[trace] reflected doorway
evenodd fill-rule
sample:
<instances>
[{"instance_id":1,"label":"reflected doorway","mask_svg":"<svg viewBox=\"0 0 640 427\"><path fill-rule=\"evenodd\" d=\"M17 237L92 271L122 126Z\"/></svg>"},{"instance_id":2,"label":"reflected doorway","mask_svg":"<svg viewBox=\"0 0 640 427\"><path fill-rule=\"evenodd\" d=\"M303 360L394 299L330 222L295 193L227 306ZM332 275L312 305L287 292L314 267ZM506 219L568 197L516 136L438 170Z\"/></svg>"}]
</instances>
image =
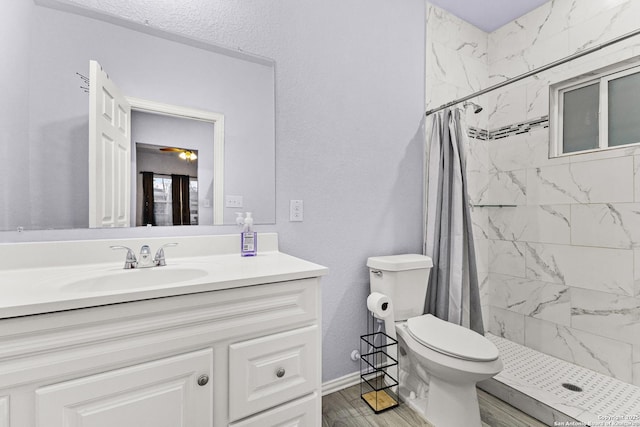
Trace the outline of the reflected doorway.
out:
<instances>
[{"instance_id":1,"label":"reflected doorway","mask_svg":"<svg viewBox=\"0 0 640 427\"><path fill-rule=\"evenodd\" d=\"M223 223L224 208L222 203L224 186L224 115L211 112L135 98L127 97L131 107L131 143L132 147L131 166L131 226L164 225L219 225ZM145 217L144 206L143 172L151 172L147 194L154 194L164 198L167 207L169 198L167 194L169 186L167 179L171 177L171 222L167 215L159 214L162 218L153 219L148 212ZM182 175L180 186L182 198L181 205L182 209L178 214L174 210L178 196L175 192L177 179L173 175ZM159 157L165 155L164 160L156 159L156 164L145 162L145 157ZM153 193L153 175L156 175L156 189ZM155 202L147 205L152 212ZM162 209L157 205L154 211L159 213ZM137 160L140 151L142 158L142 163ZM168 166L170 158L174 166Z\"/></svg>"}]
</instances>

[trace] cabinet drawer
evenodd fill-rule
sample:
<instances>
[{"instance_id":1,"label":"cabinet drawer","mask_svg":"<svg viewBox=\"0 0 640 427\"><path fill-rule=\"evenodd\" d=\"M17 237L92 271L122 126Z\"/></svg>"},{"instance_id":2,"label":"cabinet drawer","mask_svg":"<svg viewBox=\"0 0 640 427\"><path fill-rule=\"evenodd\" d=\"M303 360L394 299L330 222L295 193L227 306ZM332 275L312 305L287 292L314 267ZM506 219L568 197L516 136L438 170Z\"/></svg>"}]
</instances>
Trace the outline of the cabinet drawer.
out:
<instances>
[{"instance_id":1,"label":"cabinet drawer","mask_svg":"<svg viewBox=\"0 0 640 427\"><path fill-rule=\"evenodd\" d=\"M307 327L229 345L229 411L230 421L234 421L291 400L313 391L319 387L319 346L318 325Z\"/></svg>"},{"instance_id":2,"label":"cabinet drawer","mask_svg":"<svg viewBox=\"0 0 640 427\"><path fill-rule=\"evenodd\" d=\"M316 393L292 402L278 406L278 407L241 421L229 425L229 427L280 427L285 425L288 427L316 427L320 425L321 419L321 397Z\"/></svg>"}]
</instances>

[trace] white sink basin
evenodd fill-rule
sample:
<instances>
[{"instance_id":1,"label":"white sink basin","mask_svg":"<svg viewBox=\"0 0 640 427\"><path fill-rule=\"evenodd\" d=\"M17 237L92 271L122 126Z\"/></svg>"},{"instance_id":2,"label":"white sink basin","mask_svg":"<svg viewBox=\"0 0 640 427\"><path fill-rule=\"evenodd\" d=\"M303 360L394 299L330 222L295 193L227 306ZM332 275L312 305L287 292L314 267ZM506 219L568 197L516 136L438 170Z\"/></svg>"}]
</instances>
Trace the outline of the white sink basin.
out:
<instances>
[{"instance_id":1,"label":"white sink basin","mask_svg":"<svg viewBox=\"0 0 640 427\"><path fill-rule=\"evenodd\" d=\"M199 268L164 266L166 267L138 268L138 269L111 271L102 275L85 278L71 282L62 286L60 290L71 292L101 292L153 287L171 284L178 284L182 282L186 282L203 277L209 274L207 271Z\"/></svg>"}]
</instances>

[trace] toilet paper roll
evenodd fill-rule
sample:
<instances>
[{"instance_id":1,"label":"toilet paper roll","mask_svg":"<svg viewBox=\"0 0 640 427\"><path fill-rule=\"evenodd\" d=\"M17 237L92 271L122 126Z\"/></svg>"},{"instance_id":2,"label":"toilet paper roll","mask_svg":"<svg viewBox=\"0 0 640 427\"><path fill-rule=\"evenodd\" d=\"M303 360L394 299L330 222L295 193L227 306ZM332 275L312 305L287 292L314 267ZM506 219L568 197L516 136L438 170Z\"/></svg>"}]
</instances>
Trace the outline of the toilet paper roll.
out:
<instances>
[{"instance_id":1,"label":"toilet paper roll","mask_svg":"<svg viewBox=\"0 0 640 427\"><path fill-rule=\"evenodd\" d=\"M385 333L394 340L397 340L392 302L389 297L381 293L373 292L367 297L367 308L378 318L384 320L385 328ZM398 376L397 366L391 366L386 369L388 376L385 376L385 383L390 386L394 383L389 377L389 376L397 380ZM397 354L397 345L392 345L386 348L389 356L398 361ZM393 386L392 389L393 392L397 392L397 387Z\"/></svg>"},{"instance_id":2,"label":"toilet paper roll","mask_svg":"<svg viewBox=\"0 0 640 427\"><path fill-rule=\"evenodd\" d=\"M367 307L377 318L384 319L392 314L391 305L390 299L385 295L377 292L373 292L368 296L367 301Z\"/></svg>"}]
</instances>

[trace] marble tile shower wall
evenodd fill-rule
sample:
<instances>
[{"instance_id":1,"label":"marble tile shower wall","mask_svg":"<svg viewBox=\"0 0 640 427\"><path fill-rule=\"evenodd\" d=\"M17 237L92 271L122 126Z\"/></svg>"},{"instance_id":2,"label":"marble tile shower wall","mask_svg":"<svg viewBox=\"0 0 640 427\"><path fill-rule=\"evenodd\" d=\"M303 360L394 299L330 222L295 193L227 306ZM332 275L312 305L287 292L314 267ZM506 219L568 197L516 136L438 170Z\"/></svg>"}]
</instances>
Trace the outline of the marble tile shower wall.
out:
<instances>
[{"instance_id":1,"label":"marble tile shower wall","mask_svg":"<svg viewBox=\"0 0 640 427\"><path fill-rule=\"evenodd\" d=\"M604 152L548 159L549 137L548 128L536 127L527 132L489 140L471 139L467 166L479 266L486 325L491 332L537 350L640 386L640 149L636 147L621 148ZM427 98L431 108L631 31L639 26L640 0L591 1L577 0L553 0L490 34L484 33L434 7L428 7L427 40ZM640 38L635 38L483 96L477 102L484 106L484 115L466 116L470 125L492 131L502 127L538 119L549 114L549 85L640 54Z\"/></svg>"},{"instance_id":2,"label":"marble tile shower wall","mask_svg":"<svg viewBox=\"0 0 640 427\"><path fill-rule=\"evenodd\" d=\"M478 204L506 206L478 208L486 216L487 252L490 317L489 331L532 348L631 383L640 384L640 166L640 149L623 148L600 153L548 159L549 135L547 128L537 128L526 133L484 142L471 147L487 166L486 190L475 196ZM610 2L555 0L488 35L488 81L493 84L636 29L640 12L640 0ZM549 85L640 54L640 42L637 38L488 94L488 128L493 129L549 115Z\"/></svg>"},{"instance_id":3,"label":"marble tile shower wall","mask_svg":"<svg viewBox=\"0 0 640 427\"><path fill-rule=\"evenodd\" d=\"M470 94L487 86L488 80L488 55L487 50L488 34L470 24L431 4L427 4L426 29L426 91L427 109L435 108L456 98ZM470 126L486 128L486 111L478 115L468 116Z\"/></svg>"}]
</instances>

